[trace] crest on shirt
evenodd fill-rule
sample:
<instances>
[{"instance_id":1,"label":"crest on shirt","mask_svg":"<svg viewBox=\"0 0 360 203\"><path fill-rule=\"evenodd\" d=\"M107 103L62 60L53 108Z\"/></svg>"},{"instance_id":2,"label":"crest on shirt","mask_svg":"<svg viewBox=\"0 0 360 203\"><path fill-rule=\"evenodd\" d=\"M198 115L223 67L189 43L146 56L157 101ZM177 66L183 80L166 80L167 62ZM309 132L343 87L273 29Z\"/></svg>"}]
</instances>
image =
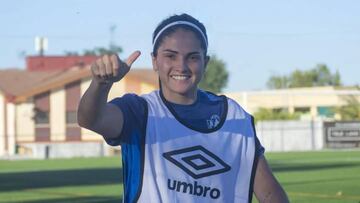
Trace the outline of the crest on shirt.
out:
<instances>
[{"instance_id":1,"label":"crest on shirt","mask_svg":"<svg viewBox=\"0 0 360 203\"><path fill-rule=\"evenodd\" d=\"M207 120L207 125L208 129L212 129L216 127L220 122L220 117L216 114L215 114L211 116L210 119Z\"/></svg>"}]
</instances>

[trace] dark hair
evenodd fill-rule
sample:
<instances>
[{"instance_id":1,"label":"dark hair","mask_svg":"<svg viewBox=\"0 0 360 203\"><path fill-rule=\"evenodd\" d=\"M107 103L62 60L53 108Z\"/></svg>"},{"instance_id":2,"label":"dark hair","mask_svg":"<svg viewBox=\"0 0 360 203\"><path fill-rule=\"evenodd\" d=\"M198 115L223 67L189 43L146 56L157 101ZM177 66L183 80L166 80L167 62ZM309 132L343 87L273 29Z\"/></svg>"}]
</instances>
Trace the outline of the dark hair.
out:
<instances>
[{"instance_id":1,"label":"dark hair","mask_svg":"<svg viewBox=\"0 0 360 203\"><path fill-rule=\"evenodd\" d=\"M163 20L156 28L153 33L152 42L154 43L155 38L162 29L169 24L178 21L186 21L196 25L203 33L204 34L206 39L203 38L201 33L196 29L188 25L184 24L175 25L168 28L162 32L158 38L153 46L153 55L155 56L157 55L157 51L162 42L164 38L165 37L170 35L180 28L194 32L198 39L200 40L201 46L204 50L206 56L207 50L207 35L205 26L203 24L193 17L189 15L184 13L185 14L171 16Z\"/></svg>"}]
</instances>

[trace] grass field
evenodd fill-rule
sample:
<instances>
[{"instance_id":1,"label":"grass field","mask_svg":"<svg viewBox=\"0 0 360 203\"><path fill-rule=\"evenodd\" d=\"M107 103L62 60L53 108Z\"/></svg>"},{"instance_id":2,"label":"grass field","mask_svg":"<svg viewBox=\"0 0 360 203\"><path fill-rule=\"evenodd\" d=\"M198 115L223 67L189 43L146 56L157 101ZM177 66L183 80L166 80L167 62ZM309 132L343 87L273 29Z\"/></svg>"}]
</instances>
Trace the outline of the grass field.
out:
<instances>
[{"instance_id":1,"label":"grass field","mask_svg":"<svg viewBox=\"0 0 360 203\"><path fill-rule=\"evenodd\" d=\"M87 158L44 160L4 161L0 161L0 203L16 203L20 202L29 203L95 203L106 202L110 203L121 202L122 189L121 178L121 162L119 157L111 157L109 158ZM325 151L323 152L272 153L267 153L267 158L271 165L276 176L284 187L290 198L291 202L322 202L326 203L345 202L360 203L360 151Z\"/></svg>"}]
</instances>

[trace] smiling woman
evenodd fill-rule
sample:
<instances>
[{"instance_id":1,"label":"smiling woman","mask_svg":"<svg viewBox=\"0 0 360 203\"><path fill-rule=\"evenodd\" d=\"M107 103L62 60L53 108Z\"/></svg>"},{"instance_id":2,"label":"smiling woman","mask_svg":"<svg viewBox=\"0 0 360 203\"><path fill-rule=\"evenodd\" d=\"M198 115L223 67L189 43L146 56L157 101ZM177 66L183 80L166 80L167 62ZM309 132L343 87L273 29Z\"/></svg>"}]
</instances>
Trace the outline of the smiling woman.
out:
<instances>
[{"instance_id":1,"label":"smiling woman","mask_svg":"<svg viewBox=\"0 0 360 203\"><path fill-rule=\"evenodd\" d=\"M272 174L263 154L264 150L256 136L253 119L243 108L232 99L201 90L197 88L209 60L207 53L208 41L205 26L190 15L183 14L172 16L161 22L154 32L152 59L153 68L159 75L160 89L145 95L126 94L107 103L107 97L114 82L118 82L126 75L134 61L140 56L140 52L136 51L125 61L120 60L117 55L105 55L92 64L91 68L93 75L92 83L81 99L78 114L78 121L81 126L100 133L110 146L121 145L124 180L124 202L251 202L253 191L260 202L287 202L287 196Z\"/></svg>"}]
</instances>

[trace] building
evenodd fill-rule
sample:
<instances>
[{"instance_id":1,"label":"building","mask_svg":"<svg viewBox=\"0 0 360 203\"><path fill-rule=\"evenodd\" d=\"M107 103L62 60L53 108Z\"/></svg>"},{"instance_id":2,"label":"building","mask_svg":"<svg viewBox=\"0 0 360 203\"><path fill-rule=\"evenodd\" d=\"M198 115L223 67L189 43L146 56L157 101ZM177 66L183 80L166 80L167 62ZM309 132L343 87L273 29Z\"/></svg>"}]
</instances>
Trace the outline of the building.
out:
<instances>
[{"instance_id":1,"label":"building","mask_svg":"<svg viewBox=\"0 0 360 203\"><path fill-rule=\"evenodd\" d=\"M37 58L28 58L28 66L26 70L10 69L0 70L0 156L11 156L17 154L37 158L50 157L94 156L106 153L102 137L93 132L79 127L77 123L76 113L78 104L81 97L90 84L91 80L91 75L90 66L91 60L82 62L81 57L73 57L71 61L65 57L51 57L47 58L42 56ZM158 80L155 72L150 69L141 69L134 68L119 82L114 84L109 95L109 100L129 92L140 94L146 93L158 88ZM66 62L63 67L53 65L60 63L62 59ZM92 57L92 61L96 59Z\"/></svg>"},{"instance_id":2,"label":"building","mask_svg":"<svg viewBox=\"0 0 360 203\"><path fill-rule=\"evenodd\" d=\"M350 96L356 98L360 103L360 90L353 88L340 88L327 86L329 87L298 88L274 90L251 91L243 92L230 93L226 95L234 99L244 107L248 112L253 114L260 108L266 108L275 111L286 111L292 113L298 113L301 115L300 120L276 121L258 121L256 125L256 130L258 138L267 151L303 151L328 149L349 148L360 148L360 121L336 121L341 117L333 111L337 107L347 105L346 99Z\"/></svg>"},{"instance_id":3,"label":"building","mask_svg":"<svg viewBox=\"0 0 360 203\"><path fill-rule=\"evenodd\" d=\"M347 104L345 98L349 96L354 96L360 102L360 90L355 88L336 87L330 86L326 86L324 87L296 88L273 90L250 91L230 93L226 94L228 96L232 98L242 105L248 112L252 113L256 112L260 108L265 108L277 111L285 110L291 113L295 113L298 112L302 114L302 118L311 119L320 117L333 119L339 117L333 112L334 107L339 107Z\"/></svg>"}]
</instances>

